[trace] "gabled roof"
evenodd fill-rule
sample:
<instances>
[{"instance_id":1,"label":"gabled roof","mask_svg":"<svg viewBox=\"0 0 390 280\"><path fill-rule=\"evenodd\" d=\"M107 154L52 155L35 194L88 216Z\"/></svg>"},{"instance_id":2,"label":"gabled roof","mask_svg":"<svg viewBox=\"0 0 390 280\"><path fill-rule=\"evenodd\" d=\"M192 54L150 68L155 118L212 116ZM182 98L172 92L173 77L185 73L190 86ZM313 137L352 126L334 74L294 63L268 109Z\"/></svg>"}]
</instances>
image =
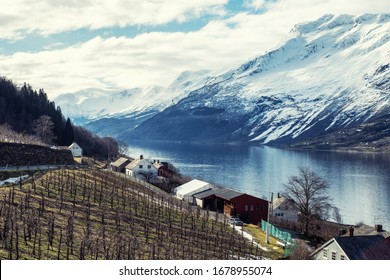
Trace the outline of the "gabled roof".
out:
<instances>
[{"instance_id":1,"label":"gabled roof","mask_svg":"<svg viewBox=\"0 0 390 280\"><path fill-rule=\"evenodd\" d=\"M67 148L70 149L74 147L82 148L75 142L74 142Z\"/></svg>"},{"instance_id":2,"label":"gabled roof","mask_svg":"<svg viewBox=\"0 0 390 280\"><path fill-rule=\"evenodd\" d=\"M154 162L153 165L156 169L159 169L161 167L166 167L164 165L159 162Z\"/></svg>"},{"instance_id":3,"label":"gabled roof","mask_svg":"<svg viewBox=\"0 0 390 280\"><path fill-rule=\"evenodd\" d=\"M291 206L293 201L290 200L285 197L278 197L273 200L273 209L276 209L283 204L289 205L287 204L290 204Z\"/></svg>"},{"instance_id":4,"label":"gabled roof","mask_svg":"<svg viewBox=\"0 0 390 280\"><path fill-rule=\"evenodd\" d=\"M381 235L366 235L364 236L358 236L348 237L350 236L337 237L336 241L343 250L351 260L390 260L390 243Z\"/></svg>"},{"instance_id":5,"label":"gabled roof","mask_svg":"<svg viewBox=\"0 0 390 280\"><path fill-rule=\"evenodd\" d=\"M202 199L215 195L216 191L217 190L210 189L208 190L197 193L193 195L195 198Z\"/></svg>"},{"instance_id":6,"label":"gabled roof","mask_svg":"<svg viewBox=\"0 0 390 280\"><path fill-rule=\"evenodd\" d=\"M125 166L125 169L127 169L131 170L138 166L139 165L150 165L157 169L153 164L150 159L146 159L142 158L143 159L137 158L139 159L135 159L129 163L129 164Z\"/></svg>"},{"instance_id":7,"label":"gabled roof","mask_svg":"<svg viewBox=\"0 0 390 280\"><path fill-rule=\"evenodd\" d=\"M223 199L227 200L231 200L232 199L243 195L244 194L233 190L227 189L221 189L216 192L216 196Z\"/></svg>"},{"instance_id":8,"label":"gabled roof","mask_svg":"<svg viewBox=\"0 0 390 280\"><path fill-rule=\"evenodd\" d=\"M130 162L131 160L127 158L123 157L120 157L120 158L115 161L116 162L111 163L112 166L119 167L125 164L131 163Z\"/></svg>"},{"instance_id":9,"label":"gabled roof","mask_svg":"<svg viewBox=\"0 0 390 280\"><path fill-rule=\"evenodd\" d=\"M361 236L343 236L331 239L311 254L313 256L323 249L329 246L330 243L336 242L338 245L344 252L350 260L390 260L390 242L381 235L363 235Z\"/></svg>"},{"instance_id":10,"label":"gabled roof","mask_svg":"<svg viewBox=\"0 0 390 280\"><path fill-rule=\"evenodd\" d=\"M130 169L130 170L137 166L141 160L142 159L137 158L139 159L135 159L127 165L125 167L126 169Z\"/></svg>"},{"instance_id":11,"label":"gabled roof","mask_svg":"<svg viewBox=\"0 0 390 280\"><path fill-rule=\"evenodd\" d=\"M197 190L201 190L200 191L206 187L210 186L210 184L206 182L200 180L194 179L176 188L175 189L175 193L178 194L183 195L183 196L187 194L192 193Z\"/></svg>"}]
</instances>

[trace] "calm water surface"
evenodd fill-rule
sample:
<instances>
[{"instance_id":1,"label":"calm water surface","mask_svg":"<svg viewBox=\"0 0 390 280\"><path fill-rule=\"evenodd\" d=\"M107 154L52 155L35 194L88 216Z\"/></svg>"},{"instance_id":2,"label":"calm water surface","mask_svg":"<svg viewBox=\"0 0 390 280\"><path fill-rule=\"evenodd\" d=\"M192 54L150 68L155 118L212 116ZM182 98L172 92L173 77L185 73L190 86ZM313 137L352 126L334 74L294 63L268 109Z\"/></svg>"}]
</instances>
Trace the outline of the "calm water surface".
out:
<instances>
[{"instance_id":1,"label":"calm water surface","mask_svg":"<svg viewBox=\"0 0 390 280\"><path fill-rule=\"evenodd\" d=\"M235 145L185 144L180 143L130 142L129 147L129 154L135 158L142 154L147 158L153 158L170 161L180 170L182 174L264 198L269 198L270 192L276 193L283 192L283 186L291 175L298 175L298 167L308 167L327 180L330 186L329 194L333 199L333 203L340 208L344 223L354 224L361 222L371 225L382 224L385 230L390 230L390 154L349 153L314 151L293 151L267 147Z\"/></svg>"}]
</instances>

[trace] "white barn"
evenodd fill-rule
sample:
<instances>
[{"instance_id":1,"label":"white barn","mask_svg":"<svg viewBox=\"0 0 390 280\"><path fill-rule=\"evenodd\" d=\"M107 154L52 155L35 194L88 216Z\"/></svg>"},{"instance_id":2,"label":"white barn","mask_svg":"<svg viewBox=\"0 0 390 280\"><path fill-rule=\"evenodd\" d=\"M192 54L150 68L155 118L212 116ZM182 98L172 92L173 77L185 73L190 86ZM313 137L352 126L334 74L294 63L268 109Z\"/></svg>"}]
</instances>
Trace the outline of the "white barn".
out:
<instances>
[{"instance_id":1,"label":"white barn","mask_svg":"<svg viewBox=\"0 0 390 280\"><path fill-rule=\"evenodd\" d=\"M73 157L82 157L83 151L81 147L75 142L73 142L68 148L72 153Z\"/></svg>"},{"instance_id":2,"label":"white barn","mask_svg":"<svg viewBox=\"0 0 390 280\"><path fill-rule=\"evenodd\" d=\"M182 185L174 189L174 194L179 198L190 203L194 204L194 199L193 195L198 193L201 192L211 189L211 185L209 183L199 180L195 179Z\"/></svg>"}]
</instances>

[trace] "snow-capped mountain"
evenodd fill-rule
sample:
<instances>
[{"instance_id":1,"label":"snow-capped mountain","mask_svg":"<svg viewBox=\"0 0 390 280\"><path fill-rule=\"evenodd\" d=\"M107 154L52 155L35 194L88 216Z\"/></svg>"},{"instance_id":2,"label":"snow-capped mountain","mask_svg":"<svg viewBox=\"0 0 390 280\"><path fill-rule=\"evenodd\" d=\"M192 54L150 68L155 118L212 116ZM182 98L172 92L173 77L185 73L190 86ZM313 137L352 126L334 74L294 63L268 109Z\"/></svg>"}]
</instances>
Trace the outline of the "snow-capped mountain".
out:
<instances>
[{"instance_id":1,"label":"snow-capped mountain","mask_svg":"<svg viewBox=\"0 0 390 280\"><path fill-rule=\"evenodd\" d=\"M342 128L357 125L389 113L390 107L390 14L373 15L369 14L357 17L346 15L326 15L315 21L296 25L281 44L272 50L245 63L236 68L225 71L218 75L213 75L209 72L203 73L186 73L168 88L152 95L157 97L153 100L140 100L139 107L127 107L121 116L129 116L144 105L143 109L152 108L156 109L152 113L132 127L117 134L120 138L133 137L164 140L183 140L227 142L291 143L310 137ZM136 93L137 99L142 94ZM157 108L157 104L164 104Z\"/></svg>"},{"instance_id":2,"label":"snow-capped mountain","mask_svg":"<svg viewBox=\"0 0 390 280\"><path fill-rule=\"evenodd\" d=\"M95 121L104 118L130 118L136 115L148 112L158 112L175 103L178 99L186 97L188 93L199 87L202 87L210 78L208 70L202 70L195 72L185 71L177 79L166 88L158 86L152 86L144 88L136 88L119 91L92 89L86 89L78 92L63 94L54 99L55 103L59 105L66 116L72 118L78 123L83 124Z\"/></svg>"}]
</instances>

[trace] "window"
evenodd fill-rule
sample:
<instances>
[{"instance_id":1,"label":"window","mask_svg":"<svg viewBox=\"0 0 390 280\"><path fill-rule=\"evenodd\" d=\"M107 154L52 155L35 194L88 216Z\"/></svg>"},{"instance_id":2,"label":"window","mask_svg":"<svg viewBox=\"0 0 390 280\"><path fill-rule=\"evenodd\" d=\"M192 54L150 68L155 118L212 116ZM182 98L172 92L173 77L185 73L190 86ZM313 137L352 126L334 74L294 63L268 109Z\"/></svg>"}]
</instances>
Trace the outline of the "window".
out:
<instances>
[{"instance_id":1,"label":"window","mask_svg":"<svg viewBox=\"0 0 390 280\"><path fill-rule=\"evenodd\" d=\"M323 258L327 259L328 257L328 249L324 249L323 252Z\"/></svg>"},{"instance_id":2,"label":"window","mask_svg":"<svg viewBox=\"0 0 390 280\"><path fill-rule=\"evenodd\" d=\"M142 169L143 169L143 165L139 165L139 168Z\"/></svg>"},{"instance_id":3,"label":"window","mask_svg":"<svg viewBox=\"0 0 390 280\"><path fill-rule=\"evenodd\" d=\"M332 260L336 260L336 252L332 251Z\"/></svg>"},{"instance_id":4,"label":"window","mask_svg":"<svg viewBox=\"0 0 390 280\"><path fill-rule=\"evenodd\" d=\"M342 260L346 260L346 259L345 255L340 255L340 259Z\"/></svg>"},{"instance_id":5,"label":"window","mask_svg":"<svg viewBox=\"0 0 390 280\"><path fill-rule=\"evenodd\" d=\"M248 211L248 205L245 205L245 211Z\"/></svg>"},{"instance_id":6,"label":"window","mask_svg":"<svg viewBox=\"0 0 390 280\"><path fill-rule=\"evenodd\" d=\"M252 204L250 207L251 212L252 211L254 211L254 206Z\"/></svg>"},{"instance_id":7,"label":"window","mask_svg":"<svg viewBox=\"0 0 390 280\"><path fill-rule=\"evenodd\" d=\"M148 165L148 169L151 169L151 165Z\"/></svg>"}]
</instances>

